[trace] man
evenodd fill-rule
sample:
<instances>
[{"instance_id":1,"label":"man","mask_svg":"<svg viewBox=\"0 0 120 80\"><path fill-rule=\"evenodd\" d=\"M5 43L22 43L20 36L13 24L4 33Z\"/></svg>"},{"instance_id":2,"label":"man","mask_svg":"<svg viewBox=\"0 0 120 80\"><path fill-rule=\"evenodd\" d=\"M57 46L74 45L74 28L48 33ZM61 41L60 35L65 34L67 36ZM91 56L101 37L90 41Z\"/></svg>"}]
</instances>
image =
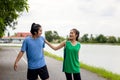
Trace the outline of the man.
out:
<instances>
[{"instance_id":1,"label":"man","mask_svg":"<svg viewBox=\"0 0 120 80\"><path fill-rule=\"evenodd\" d=\"M14 66L14 70L16 71L19 60L20 60L26 50L26 52L28 64L27 79L30 80L37 80L38 76L39 75L42 80L48 80L49 78L49 76L47 68L44 57L44 53L43 49L45 44L45 39L41 36L42 32L42 29L40 25L38 24L33 23L31 27L31 31L30 31L32 35L25 38L25 40L24 40L22 45L21 50L18 55L15 61Z\"/></svg>"}]
</instances>

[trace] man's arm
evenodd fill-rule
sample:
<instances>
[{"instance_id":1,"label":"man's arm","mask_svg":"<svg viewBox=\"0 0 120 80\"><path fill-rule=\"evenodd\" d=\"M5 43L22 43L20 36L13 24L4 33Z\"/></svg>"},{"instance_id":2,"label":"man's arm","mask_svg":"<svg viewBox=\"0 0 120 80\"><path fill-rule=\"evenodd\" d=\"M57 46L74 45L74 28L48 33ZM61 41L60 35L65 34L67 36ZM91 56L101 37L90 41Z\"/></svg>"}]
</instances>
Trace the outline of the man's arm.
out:
<instances>
[{"instance_id":1,"label":"man's arm","mask_svg":"<svg viewBox=\"0 0 120 80\"><path fill-rule=\"evenodd\" d=\"M18 63L22 56L23 56L24 52L20 51L15 61L14 65L14 69L16 72L18 64Z\"/></svg>"}]
</instances>

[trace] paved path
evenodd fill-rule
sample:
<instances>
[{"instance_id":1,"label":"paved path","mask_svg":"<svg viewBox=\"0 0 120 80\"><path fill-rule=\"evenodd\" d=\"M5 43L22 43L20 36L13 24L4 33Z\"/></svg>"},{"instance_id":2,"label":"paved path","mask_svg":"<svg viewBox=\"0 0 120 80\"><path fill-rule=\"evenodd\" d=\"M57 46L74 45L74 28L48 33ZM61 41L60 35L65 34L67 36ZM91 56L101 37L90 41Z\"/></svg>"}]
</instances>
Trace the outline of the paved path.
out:
<instances>
[{"instance_id":1,"label":"paved path","mask_svg":"<svg viewBox=\"0 0 120 80\"><path fill-rule=\"evenodd\" d=\"M13 65L17 55L20 49L19 47L2 47L2 49L0 49L0 80L26 80L27 68L26 57L25 54L21 60L20 60L17 72L13 70ZM65 76L63 72L62 71L62 62L48 57L45 57L46 61L50 76L50 80L65 80ZM81 74L82 80L105 80L104 78L100 77L95 74L90 72L83 69L81 69Z\"/></svg>"}]
</instances>

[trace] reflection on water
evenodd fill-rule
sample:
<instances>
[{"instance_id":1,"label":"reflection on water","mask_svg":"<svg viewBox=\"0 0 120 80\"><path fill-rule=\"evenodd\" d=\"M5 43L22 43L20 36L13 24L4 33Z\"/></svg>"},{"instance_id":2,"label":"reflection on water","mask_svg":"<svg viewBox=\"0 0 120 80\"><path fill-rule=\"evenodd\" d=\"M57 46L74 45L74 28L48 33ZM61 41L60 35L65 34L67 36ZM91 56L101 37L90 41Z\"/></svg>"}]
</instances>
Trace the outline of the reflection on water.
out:
<instances>
[{"instance_id":1,"label":"reflection on water","mask_svg":"<svg viewBox=\"0 0 120 80\"><path fill-rule=\"evenodd\" d=\"M120 66L120 62L119 64L120 58L120 46L104 45L94 45L82 44L81 46L80 57L80 61L84 62L83 63L98 67L100 67L113 72L116 73L120 74L120 68L119 70ZM46 45L45 50L47 50L47 51L57 55L63 57L63 48L59 50L55 51L51 49L51 48Z\"/></svg>"}]
</instances>

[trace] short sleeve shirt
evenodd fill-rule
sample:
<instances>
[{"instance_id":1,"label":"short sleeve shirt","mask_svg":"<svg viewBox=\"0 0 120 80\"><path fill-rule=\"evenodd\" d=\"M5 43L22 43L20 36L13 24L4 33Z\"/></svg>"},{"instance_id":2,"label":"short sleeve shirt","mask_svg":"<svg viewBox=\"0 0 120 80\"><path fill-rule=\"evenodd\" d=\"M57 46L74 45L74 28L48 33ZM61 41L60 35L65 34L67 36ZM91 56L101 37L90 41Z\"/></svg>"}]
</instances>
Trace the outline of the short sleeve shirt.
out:
<instances>
[{"instance_id":1,"label":"short sleeve shirt","mask_svg":"<svg viewBox=\"0 0 120 80\"><path fill-rule=\"evenodd\" d=\"M41 36L35 39L34 39L30 36L28 36L23 42L21 49L21 51L25 52L26 50L26 54L28 63L28 68L31 69L35 69L43 67L45 64L44 56L43 51L43 49L45 46L44 38Z\"/></svg>"}]
</instances>

